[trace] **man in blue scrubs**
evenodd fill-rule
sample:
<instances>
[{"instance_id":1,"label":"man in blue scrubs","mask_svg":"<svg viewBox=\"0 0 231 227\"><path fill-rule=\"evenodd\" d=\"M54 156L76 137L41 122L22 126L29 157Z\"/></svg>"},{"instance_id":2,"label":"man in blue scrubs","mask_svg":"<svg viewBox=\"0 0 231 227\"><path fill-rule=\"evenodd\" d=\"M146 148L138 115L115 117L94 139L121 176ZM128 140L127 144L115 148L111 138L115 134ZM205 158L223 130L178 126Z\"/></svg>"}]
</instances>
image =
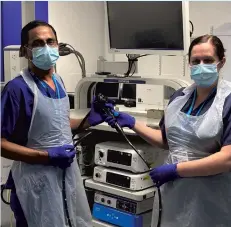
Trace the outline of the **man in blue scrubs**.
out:
<instances>
[{"instance_id":1,"label":"man in blue scrubs","mask_svg":"<svg viewBox=\"0 0 231 227\"><path fill-rule=\"evenodd\" d=\"M57 35L53 27L46 22L38 21L32 21L25 26L21 32L21 40L20 57L25 57L28 61L28 68L23 69L18 76L9 82L5 87L1 95L1 153L3 157L10 159L14 161L6 186L12 189L10 204L16 219L17 227L33 227L37 226L44 227L60 227L67 226L67 221L65 215L62 193L62 175L64 168L66 171L66 189L68 210L72 227L80 226L85 227L92 226L91 221L91 215L79 170L75 157L75 150L73 146L71 130L78 127L82 119L70 119L69 114L70 114L69 101L61 77L54 73L54 67L59 56ZM104 119L92 109L84 127L94 126L103 122Z\"/></svg>"}]
</instances>

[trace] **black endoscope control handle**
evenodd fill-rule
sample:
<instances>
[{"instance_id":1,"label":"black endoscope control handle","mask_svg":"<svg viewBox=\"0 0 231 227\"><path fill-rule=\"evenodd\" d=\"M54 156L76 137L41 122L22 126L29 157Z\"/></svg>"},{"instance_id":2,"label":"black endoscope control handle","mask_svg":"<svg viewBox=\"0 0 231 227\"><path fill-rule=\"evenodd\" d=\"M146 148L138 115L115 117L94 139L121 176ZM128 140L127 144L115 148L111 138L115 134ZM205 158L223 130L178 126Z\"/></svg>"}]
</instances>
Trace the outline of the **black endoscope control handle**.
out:
<instances>
[{"instance_id":1,"label":"black endoscope control handle","mask_svg":"<svg viewBox=\"0 0 231 227\"><path fill-rule=\"evenodd\" d=\"M103 108L103 111L108 115L109 115L115 119L115 117L112 111L108 108ZM116 131L120 133L122 130L122 129L118 123L117 124L117 120L115 123L115 127Z\"/></svg>"},{"instance_id":2,"label":"black endoscope control handle","mask_svg":"<svg viewBox=\"0 0 231 227\"><path fill-rule=\"evenodd\" d=\"M99 111L101 110L106 114L110 116L115 119L115 115L114 114L110 108L105 107L105 104L109 102L108 98L102 94L100 92L96 97L96 98L94 102L94 103L96 107ZM115 127L116 131L121 133L122 129L116 121L115 123ZM111 99L110 102L113 102Z\"/></svg>"},{"instance_id":3,"label":"black endoscope control handle","mask_svg":"<svg viewBox=\"0 0 231 227\"><path fill-rule=\"evenodd\" d=\"M102 94L100 92L96 97L94 101L94 105L97 111L102 111L102 109L104 113L113 117L113 118L115 117L113 113L110 109L111 108L107 108L105 105L106 103L113 102L112 100L108 100L108 98Z\"/></svg>"}]
</instances>

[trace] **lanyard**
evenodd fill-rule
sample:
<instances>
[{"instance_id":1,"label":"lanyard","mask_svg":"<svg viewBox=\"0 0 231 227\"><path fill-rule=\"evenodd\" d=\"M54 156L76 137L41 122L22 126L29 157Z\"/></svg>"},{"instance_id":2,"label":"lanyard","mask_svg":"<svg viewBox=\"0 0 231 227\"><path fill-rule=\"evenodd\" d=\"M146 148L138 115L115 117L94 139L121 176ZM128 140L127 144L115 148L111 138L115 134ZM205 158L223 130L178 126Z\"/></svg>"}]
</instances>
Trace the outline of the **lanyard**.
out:
<instances>
[{"instance_id":1,"label":"lanyard","mask_svg":"<svg viewBox=\"0 0 231 227\"><path fill-rule=\"evenodd\" d=\"M209 95L206 99L202 104L199 110L197 111L196 116L198 116L203 108L206 102L216 90L216 87L214 88L213 89ZM193 100L191 105L187 113L188 116L191 115L192 112L195 104L196 98L196 90L195 88L194 93Z\"/></svg>"},{"instance_id":2,"label":"lanyard","mask_svg":"<svg viewBox=\"0 0 231 227\"><path fill-rule=\"evenodd\" d=\"M56 77L55 79L54 75L52 75L52 79L55 85L55 90L56 96L59 100L60 98L60 92L58 87ZM39 80L39 81L45 89L47 88L48 90L48 85L43 81Z\"/></svg>"}]
</instances>

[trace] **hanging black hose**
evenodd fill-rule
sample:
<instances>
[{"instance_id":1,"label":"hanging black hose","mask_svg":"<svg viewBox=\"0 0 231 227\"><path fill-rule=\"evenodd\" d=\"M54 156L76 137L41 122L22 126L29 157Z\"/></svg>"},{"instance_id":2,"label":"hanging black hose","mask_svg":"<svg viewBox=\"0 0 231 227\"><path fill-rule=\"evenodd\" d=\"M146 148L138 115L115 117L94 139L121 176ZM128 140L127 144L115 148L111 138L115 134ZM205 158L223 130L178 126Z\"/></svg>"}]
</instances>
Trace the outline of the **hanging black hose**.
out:
<instances>
[{"instance_id":1,"label":"hanging black hose","mask_svg":"<svg viewBox=\"0 0 231 227\"><path fill-rule=\"evenodd\" d=\"M69 227L72 227L72 225L69 214L68 209L67 201L66 192L65 181L66 173L66 169L63 170L62 179L62 193L64 205L64 208L65 216L67 220Z\"/></svg>"},{"instance_id":2,"label":"hanging black hose","mask_svg":"<svg viewBox=\"0 0 231 227\"><path fill-rule=\"evenodd\" d=\"M162 199L160 189L160 187L157 187L158 196L159 202L159 213L157 227L160 227L161 225L162 211Z\"/></svg>"},{"instance_id":3,"label":"hanging black hose","mask_svg":"<svg viewBox=\"0 0 231 227\"><path fill-rule=\"evenodd\" d=\"M69 227L72 227L72 225L68 209L67 199L66 192L65 177L66 179L66 169L64 169L62 175L62 194L64 206L65 217L66 217ZM84 118L81 122L78 127L73 134L72 140L73 138L74 147L76 148L78 144L82 142L83 138L84 139L92 133L93 132L89 132L81 137L76 139L74 139L75 136L81 132L82 132L83 127L90 113L90 111Z\"/></svg>"}]
</instances>

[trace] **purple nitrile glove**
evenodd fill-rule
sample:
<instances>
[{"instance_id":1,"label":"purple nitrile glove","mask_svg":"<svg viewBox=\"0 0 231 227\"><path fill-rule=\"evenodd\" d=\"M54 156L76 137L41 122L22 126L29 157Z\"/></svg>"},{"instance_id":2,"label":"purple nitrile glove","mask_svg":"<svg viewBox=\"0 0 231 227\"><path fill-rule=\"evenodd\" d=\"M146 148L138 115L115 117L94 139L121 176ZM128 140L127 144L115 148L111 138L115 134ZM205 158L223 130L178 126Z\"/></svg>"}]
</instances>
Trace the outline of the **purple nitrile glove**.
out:
<instances>
[{"instance_id":1,"label":"purple nitrile glove","mask_svg":"<svg viewBox=\"0 0 231 227\"><path fill-rule=\"evenodd\" d=\"M177 172L177 164L166 164L159 167L155 168L154 168L150 171L150 175L155 185L155 186L159 187L165 183L171 181L176 180L174 179L180 178L180 177Z\"/></svg>"},{"instance_id":2,"label":"purple nitrile glove","mask_svg":"<svg viewBox=\"0 0 231 227\"><path fill-rule=\"evenodd\" d=\"M119 125L119 126L123 128L123 127L127 127L131 129L133 129L135 124L135 118L130 115L126 113L114 111L113 113L114 113L115 118L111 117L113 116L108 116L105 120L113 129L115 126L116 121Z\"/></svg>"},{"instance_id":3,"label":"purple nitrile glove","mask_svg":"<svg viewBox=\"0 0 231 227\"><path fill-rule=\"evenodd\" d=\"M62 145L64 146L56 147L55 147L47 149L49 159L49 163L48 164L53 166L58 167L62 169L65 169L70 166L73 161L76 154L76 153L75 149L73 145Z\"/></svg>"},{"instance_id":4,"label":"purple nitrile glove","mask_svg":"<svg viewBox=\"0 0 231 227\"><path fill-rule=\"evenodd\" d=\"M91 109L90 114L88 118L88 122L91 126L95 126L104 122L107 116L103 111L97 110L97 109L94 102L95 101L95 97L93 101L91 104ZM110 99L109 102L105 104L106 107L110 109L114 110L114 106L113 103L110 102Z\"/></svg>"}]
</instances>

